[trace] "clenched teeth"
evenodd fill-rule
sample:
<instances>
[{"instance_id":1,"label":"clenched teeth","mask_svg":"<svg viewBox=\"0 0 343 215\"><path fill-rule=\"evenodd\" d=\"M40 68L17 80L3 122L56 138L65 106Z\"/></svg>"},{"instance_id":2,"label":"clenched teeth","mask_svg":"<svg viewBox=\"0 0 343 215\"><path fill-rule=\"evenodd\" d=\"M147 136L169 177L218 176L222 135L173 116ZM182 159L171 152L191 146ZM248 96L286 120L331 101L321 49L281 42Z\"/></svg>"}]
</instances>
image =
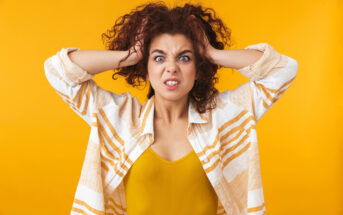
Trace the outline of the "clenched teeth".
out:
<instances>
[{"instance_id":1,"label":"clenched teeth","mask_svg":"<svg viewBox=\"0 0 343 215\"><path fill-rule=\"evenodd\" d=\"M178 81L167 81L166 84L169 85L175 85L179 83Z\"/></svg>"}]
</instances>

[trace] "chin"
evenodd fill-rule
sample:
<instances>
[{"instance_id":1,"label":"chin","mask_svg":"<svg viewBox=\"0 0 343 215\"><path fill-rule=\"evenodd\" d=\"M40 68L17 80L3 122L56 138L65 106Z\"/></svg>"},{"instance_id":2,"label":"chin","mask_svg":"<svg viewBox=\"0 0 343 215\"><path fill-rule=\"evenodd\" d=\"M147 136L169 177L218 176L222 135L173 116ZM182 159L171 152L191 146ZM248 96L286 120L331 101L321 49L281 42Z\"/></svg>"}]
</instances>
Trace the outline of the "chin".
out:
<instances>
[{"instance_id":1,"label":"chin","mask_svg":"<svg viewBox=\"0 0 343 215\"><path fill-rule=\"evenodd\" d=\"M171 101L178 101L184 98L185 96L188 97L189 93L189 92L185 94L186 93L170 92L166 92L168 93L159 94L159 97L163 97L161 98ZM155 92L156 94L156 91Z\"/></svg>"}]
</instances>

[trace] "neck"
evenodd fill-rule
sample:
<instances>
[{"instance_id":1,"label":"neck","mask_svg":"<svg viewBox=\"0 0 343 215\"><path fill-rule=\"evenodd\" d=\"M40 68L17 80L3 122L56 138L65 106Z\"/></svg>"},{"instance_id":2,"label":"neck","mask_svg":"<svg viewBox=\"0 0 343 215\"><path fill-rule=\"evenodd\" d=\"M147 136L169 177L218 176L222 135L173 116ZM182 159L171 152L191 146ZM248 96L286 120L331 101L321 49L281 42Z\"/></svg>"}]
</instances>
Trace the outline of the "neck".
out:
<instances>
[{"instance_id":1,"label":"neck","mask_svg":"<svg viewBox=\"0 0 343 215\"><path fill-rule=\"evenodd\" d=\"M180 120L187 120L188 118L188 110L189 100L188 95L184 97L179 100L172 101L170 100L166 100L160 97L155 94L154 103L154 118L163 122L170 125Z\"/></svg>"}]
</instances>

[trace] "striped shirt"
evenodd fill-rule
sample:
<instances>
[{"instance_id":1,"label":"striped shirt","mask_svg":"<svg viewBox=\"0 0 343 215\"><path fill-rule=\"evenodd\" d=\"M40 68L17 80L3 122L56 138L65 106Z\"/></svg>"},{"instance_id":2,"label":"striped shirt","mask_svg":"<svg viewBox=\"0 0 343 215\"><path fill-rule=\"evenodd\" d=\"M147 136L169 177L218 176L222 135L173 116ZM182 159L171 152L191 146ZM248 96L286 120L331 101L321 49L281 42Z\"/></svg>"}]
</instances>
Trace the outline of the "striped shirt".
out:
<instances>
[{"instance_id":1,"label":"striped shirt","mask_svg":"<svg viewBox=\"0 0 343 215\"><path fill-rule=\"evenodd\" d=\"M259 120L284 93L293 81L297 73L298 65L296 60L279 53L266 43L257 43L244 48L261 50L264 54L254 63L238 70L243 75L250 80L233 90L226 90L216 95L217 107L202 114L197 112L194 104L190 102L188 110L188 126L187 133L189 142L196 153L211 184L216 192L218 198L217 215L256 215L265 214L265 208L256 130L256 124ZM63 48L58 52L44 61L44 69L48 81L62 99L83 119L88 123L91 129L85 157L79 181L70 214L106 214L123 215L127 214L123 179L132 165L137 159L154 141L153 121L154 117L154 96L142 104L128 92L117 94L99 87L89 73L71 61L67 54L80 48Z\"/></svg>"}]
</instances>

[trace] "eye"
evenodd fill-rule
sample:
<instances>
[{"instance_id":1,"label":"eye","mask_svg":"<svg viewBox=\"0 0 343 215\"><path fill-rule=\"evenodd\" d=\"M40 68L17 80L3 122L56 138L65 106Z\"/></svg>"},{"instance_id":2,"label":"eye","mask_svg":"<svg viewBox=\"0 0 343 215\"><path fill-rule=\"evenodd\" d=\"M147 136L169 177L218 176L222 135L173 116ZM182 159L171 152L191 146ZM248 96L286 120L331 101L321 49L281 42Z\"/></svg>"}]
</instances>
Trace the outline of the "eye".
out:
<instances>
[{"instance_id":1,"label":"eye","mask_svg":"<svg viewBox=\"0 0 343 215\"><path fill-rule=\"evenodd\" d=\"M158 56L154 57L154 60L157 62L159 62L163 60L165 58L162 56Z\"/></svg>"},{"instance_id":2,"label":"eye","mask_svg":"<svg viewBox=\"0 0 343 215\"><path fill-rule=\"evenodd\" d=\"M190 57L188 56L183 55L185 56L180 56L180 58L179 58L181 61L185 61L186 62L190 61Z\"/></svg>"}]
</instances>

